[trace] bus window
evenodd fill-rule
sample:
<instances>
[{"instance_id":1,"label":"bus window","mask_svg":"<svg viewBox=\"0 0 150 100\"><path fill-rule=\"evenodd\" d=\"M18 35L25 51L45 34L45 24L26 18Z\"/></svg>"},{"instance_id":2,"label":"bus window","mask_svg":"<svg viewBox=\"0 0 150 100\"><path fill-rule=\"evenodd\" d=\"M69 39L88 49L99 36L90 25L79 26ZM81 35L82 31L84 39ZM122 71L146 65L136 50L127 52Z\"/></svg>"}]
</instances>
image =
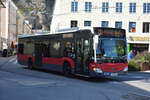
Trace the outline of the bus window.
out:
<instances>
[{"instance_id":1,"label":"bus window","mask_svg":"<svg viewBox=\"0 0 150 100\"><path fill-rule=\"evenodd\" d=\"M48 45L44 44L43 45L42 47L43 51L42 49L43 53L43 57L49 57L49 49Z\"/></svg>"},{"instance_id":2,"label":"bus window","mask_svg":"<svg viewBox=\"0 0 150 100\"><path fill-rule=\"evenodd\" d=\"M74 46L75 46L73 42L66 42L65 45L64 52L64 56L67 57L75 58L75 53Z\"/></svg>"},{"instance_id":3,"label":"bus window","mask_svg":"<svg viewBox=\"0 0 150 100\"><path fill-rule=\"evenodd\" d=\"M50 47L51 45L50 50L51 57L60 57L60 42L55 40L52 40L51 43Z\"/></svg>"},{"instance_id":4,"label":"bus window","mask_svg":"<svg viewBox=\"0 0 150 100\"><path fill-rule=\"evenodd\" d=\"M24 48L24 54L28 55L29 54L33 54L34 52L34 44L32 43L25 43Z\"/></svg>"},{"instance_id":5,"label":"bus window","mask_svg":"<svg viewBox=\"0 0 150 100\"><path fill-rule=\"evenodd\" d=\"M18 47L18 53L23 54L24 54L24 44L19 44Z\"/></svg>"}]
</instances>

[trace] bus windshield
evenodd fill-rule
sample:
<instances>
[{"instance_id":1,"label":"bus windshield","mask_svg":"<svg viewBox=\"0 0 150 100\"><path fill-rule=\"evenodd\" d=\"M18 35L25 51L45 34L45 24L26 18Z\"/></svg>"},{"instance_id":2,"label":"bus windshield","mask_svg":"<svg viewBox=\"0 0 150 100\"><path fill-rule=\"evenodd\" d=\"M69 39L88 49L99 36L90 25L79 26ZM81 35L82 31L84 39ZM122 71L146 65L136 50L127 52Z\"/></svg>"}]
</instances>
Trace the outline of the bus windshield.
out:
<instances>
[{"instance_id":1,"label":"bus windshield","mask_svg":"<svg viewBox=\"0 0 150 100\"><path fill-rule=\"evenodd\" d=\"M103 39L99 39L99 41L97 45L96 54L97 58L101 58L104 57L102 58L106 57L110 58L117 57L122 57L126 56L126 44L125 40L121 39L109 38L111 39L105 38Z\"/></svg>"}]
</instances>

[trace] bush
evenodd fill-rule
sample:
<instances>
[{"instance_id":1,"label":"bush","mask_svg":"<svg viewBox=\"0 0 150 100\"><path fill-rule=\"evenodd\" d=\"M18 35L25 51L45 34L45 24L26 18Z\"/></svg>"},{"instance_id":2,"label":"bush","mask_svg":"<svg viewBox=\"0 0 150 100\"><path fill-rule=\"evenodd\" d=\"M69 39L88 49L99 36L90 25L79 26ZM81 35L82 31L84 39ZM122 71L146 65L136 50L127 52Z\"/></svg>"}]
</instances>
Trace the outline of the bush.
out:
<instances>
[{"instance_id":1,"label":"bush","mask_svg":"<svg viewBox=\"0 0 150 100\"><path fill-rule=\"evenodd\" d=\"M146 66L140 66L143 65L148 64L146 65L150 66L150 53L149 53L145 51L145 52L140 53L136 55L133 59L128 62L129 64L128 63L129 69L129 71L140 71L138 70L145 71L141 69L146 69L144 70L149 69L150 69L150 67L148 68L142 68Z\"/></svg>"},{"instance_id":2,"label":"bush","mask_svg":"<svg viewBox=\"0 0 150 100\"><path fill-rule=\"evenodd\" d=\"M131 71L139 71L140 69L140 68L137 63L136 60L132 59L134 60L130 60L128 63L128 70Z\"/></svg>"},{"instance_id":3,"label":"bush","mask_svg":"<svg viewBox=\"0 0 150 100\"><path fill-rule=\"evenodd\" d=\"M143 62L148 62L150 65L150 53L149 53L145 51L146 52L143 52L139 54L136 55L134 59L135 60L136 60L138 64L145 63Z\"/></svg>"}]
</instances>

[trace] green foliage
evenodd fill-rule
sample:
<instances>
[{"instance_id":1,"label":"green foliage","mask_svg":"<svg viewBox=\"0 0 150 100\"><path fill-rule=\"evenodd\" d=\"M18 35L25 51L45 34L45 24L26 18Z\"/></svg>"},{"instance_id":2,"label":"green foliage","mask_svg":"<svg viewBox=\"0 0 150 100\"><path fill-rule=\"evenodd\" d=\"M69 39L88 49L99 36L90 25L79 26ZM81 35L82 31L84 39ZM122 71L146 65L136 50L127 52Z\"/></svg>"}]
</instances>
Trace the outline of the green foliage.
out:
<instances>
[{"instance_id":1,"label":"green foliage","mask_svg":"<svg viewBox=\"0 0 150 100\"><path fill-rule=\"evenodd\" d=\"M146 52L142 52L142 53L137 54L133 59L128 62L129 71L139 71L140 69L140 64L147 63L148 63L150 67L150 53Z\"/></svg>"},{"instance_id":2,"label":"green foliage","mask_svg":"<svg viewBox=\"0 0 150 100\"><path fill-rule=\"evenodd\" d=\"M137 56L133 59L136 60L137 63L140 64L146 62L150 64L150 53L146 52L142 52L142 53L135 55Z\"/></svg>"},{"instance_id":3,"label":"green foliage","mask_svg":"<svg viewBox=\"0 0 150 100\"><path fill-rule=\"evenodd\" d=\"M139 71L140 69L140 68L137 63L136 60L130 60L128 63L128 70L131 71Z\"/></svg>"}]
</instances>

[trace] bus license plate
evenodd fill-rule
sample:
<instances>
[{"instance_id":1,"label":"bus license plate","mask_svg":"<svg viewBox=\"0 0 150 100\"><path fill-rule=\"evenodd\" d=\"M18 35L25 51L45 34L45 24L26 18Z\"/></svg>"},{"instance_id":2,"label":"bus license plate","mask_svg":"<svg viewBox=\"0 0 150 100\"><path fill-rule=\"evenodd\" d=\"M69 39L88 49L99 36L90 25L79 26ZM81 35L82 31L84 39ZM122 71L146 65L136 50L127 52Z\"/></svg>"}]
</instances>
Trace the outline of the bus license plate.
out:
<instances>
[{"instance_id":1,"label":"bus license plate","mask_svg":"<svg viewBox=\"0 0 150 100\"><path fill-rule=\"evenodd\" d=\"M104 72L104 76L110 76L111 74L112 73L106 72Z\"/></svg>"},{"instance_id":2,"label":"bus license plate","mask_svg":"<svg viewBox=\"0 0 150 100\"><path fill-rule=\"evenodd\" d=\"M118 76L118 73L111 73L111 76Z\"/></svg>"}]
</instances>

